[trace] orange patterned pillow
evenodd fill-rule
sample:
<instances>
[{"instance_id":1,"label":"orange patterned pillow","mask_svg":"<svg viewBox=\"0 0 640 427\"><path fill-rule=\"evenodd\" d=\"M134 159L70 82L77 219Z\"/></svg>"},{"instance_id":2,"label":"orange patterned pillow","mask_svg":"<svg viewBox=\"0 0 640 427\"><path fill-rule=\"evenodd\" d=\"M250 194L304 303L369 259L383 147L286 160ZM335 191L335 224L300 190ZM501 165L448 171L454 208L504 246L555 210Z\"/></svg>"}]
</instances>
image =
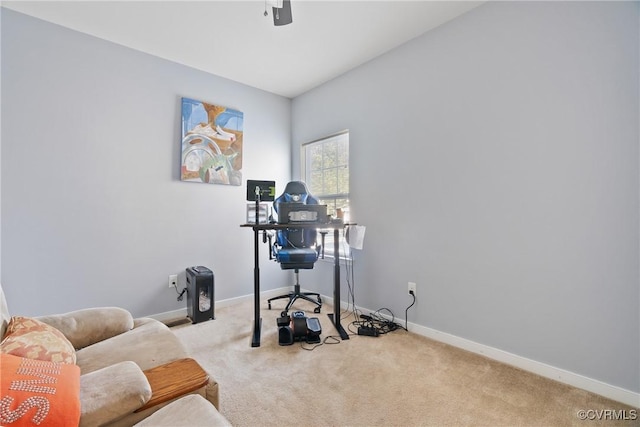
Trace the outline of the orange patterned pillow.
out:
<instances>
[{"instance_id":1,"label":"orange patterned pillow","mask_svg":"<svg viewBox=\"0 0 640 427\"><path fill-rule=\"evenodd\" d=\"M75 365L30 359L6 354L0 354L0 365L1 369L0 384L0 425L16 427L31 426L45 427L50 426L78 426L80 417L81 409L79 392L80 388L80 368Z\"/></svg>"},{"instance_id":2,"label":"orange patterned pillow","mask_svg":"<svg viewBox=\"0 0 640 427\"><path fill-rule=\"evenodd\" d=\"M48 361L60 363L76 364L76 356L74 347L61 332L51 326L32 318L16 316L13 316L8 324L4 338L0 344L0 352L28 358Z\"/></svg>"}]
</instances>

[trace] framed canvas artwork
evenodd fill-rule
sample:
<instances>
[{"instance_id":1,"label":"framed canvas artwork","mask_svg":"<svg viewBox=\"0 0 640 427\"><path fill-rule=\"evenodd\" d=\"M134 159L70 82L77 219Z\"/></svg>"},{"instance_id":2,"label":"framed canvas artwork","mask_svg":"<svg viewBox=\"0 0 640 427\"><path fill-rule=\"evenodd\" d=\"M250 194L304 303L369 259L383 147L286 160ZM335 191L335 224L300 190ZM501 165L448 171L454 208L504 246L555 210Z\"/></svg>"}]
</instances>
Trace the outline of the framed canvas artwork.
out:
<instances>
[{"instance_id":1,"label":"framed canvas artwork","mask_svg":"<svg viewBox=\"0 0 640 427\"><path fill-rule=\"evenodd\" d=\"M182 98L182 129L181 152L181 180L186 181L240 186L242 181L243 115L240 111L187 98Z\"/></svg>"}]
</instances>

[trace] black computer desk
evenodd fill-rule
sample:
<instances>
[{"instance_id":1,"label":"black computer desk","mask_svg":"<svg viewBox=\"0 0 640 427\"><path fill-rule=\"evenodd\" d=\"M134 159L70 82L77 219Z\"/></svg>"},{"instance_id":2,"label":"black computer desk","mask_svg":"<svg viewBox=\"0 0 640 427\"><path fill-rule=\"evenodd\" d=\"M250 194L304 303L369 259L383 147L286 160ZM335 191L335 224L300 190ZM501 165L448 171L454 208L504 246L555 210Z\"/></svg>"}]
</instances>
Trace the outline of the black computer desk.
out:
<instances>
[{"instance_id":1,"label":"black computer desk","mask_svg":"<svg viewBox=\"0 0 640 427\"><path fill-rule=\"evenodd\" d=\"M287 224L267 223L256 224L254 223L243 224L239 227L249 227L253 229L254 233L254 322L251 347L260 347L261 324L262 320L260 317L260 280L259 257L259 231L276 230L295 228L320 229L322 230L333 229L334 233L334 296L333 313L328 314L328 316L344 341L350 338L340 323L340 282L339 237L339 230L343 229L346 225L354 225L341 222L318 223L316 222L299 222Z\"/></svg>"}]
</instances>

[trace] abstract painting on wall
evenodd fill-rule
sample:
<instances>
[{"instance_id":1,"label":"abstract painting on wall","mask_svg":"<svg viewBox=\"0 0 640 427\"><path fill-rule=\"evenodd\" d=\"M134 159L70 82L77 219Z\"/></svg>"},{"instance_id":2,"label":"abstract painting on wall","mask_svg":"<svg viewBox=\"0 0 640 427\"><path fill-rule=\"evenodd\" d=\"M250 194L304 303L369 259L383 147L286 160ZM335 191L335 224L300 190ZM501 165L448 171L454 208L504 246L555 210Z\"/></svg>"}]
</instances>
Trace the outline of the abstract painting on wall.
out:
<instances>
[{"instance_id":1,"label":"abstract painting on wall","mask_svg":"<svg viewBox=\"0 0 640 427\"><path fill-rule=\"evenodd\" d=\"M241 186L242 180L243 112L187 98L182 98L181 180L187 181Z\"/></svg>"}]
</instances>

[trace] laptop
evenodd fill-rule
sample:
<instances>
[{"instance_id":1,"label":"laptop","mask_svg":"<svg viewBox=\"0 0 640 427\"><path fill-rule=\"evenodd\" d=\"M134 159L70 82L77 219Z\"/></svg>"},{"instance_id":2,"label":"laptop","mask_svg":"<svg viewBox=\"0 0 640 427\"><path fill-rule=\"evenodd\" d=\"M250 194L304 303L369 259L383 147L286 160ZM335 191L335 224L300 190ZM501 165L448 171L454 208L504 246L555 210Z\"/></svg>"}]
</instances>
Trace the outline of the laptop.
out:
<instances>
[{"instance_id":1,"label":"laptop","mask_svg":"<svg viewBox=\"0 0 640 427\"><path fill-rule=\"evenodd\" d=\"M326 223L328 219L327 214L327 205L320 205L296 203L291 203L283 202L278 205L278 223L282 224L309 223Z\"/></svg>"}]
</instances>

